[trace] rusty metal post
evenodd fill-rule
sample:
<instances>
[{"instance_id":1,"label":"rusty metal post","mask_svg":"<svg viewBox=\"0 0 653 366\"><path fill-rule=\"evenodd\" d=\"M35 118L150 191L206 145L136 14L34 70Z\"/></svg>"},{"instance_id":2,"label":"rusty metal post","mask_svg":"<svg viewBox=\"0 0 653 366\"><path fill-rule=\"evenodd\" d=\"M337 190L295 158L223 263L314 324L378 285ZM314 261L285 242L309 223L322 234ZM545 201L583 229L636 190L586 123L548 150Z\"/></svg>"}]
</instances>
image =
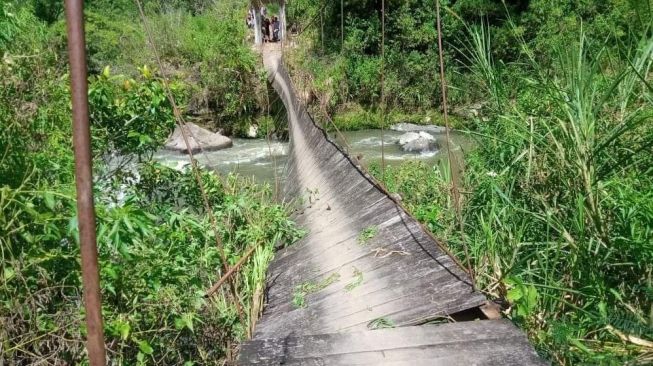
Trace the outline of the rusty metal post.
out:
<instances>
[{"instance_id":1,"label":"rusty metal post","mask_svg":"<svg viewBox=\"0 0 653 366\"><path fill-rule=\"evenodd\" d=\"M77 197L77 211L78 216L84 304L85 303L87 331L87 347L90 364L94 366L106 366L106 358L103 331L96 238L96 228L93 193L91 140L89 122L88 94L83 7L83 0L65 0L65 7L67 23L73 117L73 135Z\"/></svg>"}]
</instances>

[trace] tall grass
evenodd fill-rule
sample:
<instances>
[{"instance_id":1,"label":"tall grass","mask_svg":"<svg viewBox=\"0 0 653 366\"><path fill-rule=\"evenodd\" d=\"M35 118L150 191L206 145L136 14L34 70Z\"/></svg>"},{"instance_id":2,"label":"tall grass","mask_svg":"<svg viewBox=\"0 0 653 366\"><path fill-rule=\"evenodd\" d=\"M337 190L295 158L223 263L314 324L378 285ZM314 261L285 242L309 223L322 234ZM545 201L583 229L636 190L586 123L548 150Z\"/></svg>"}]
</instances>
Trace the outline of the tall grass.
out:
<instances>
[{"instance_id":1,"label":"tall grass","mask_svg":"<svg viewBox=\"0 0 653 366\"><path fill-rule=\"evenodd\" d=\"M486 28L471 28L470 67L484 71L474 74L501 106L489 113L489 123L476 122L479 134L494 137L479 142L480 148L472 154L466 183L472 192L465 210L466 234L470 237L480 283L489 293L508 302L507 314L523 325L543 353L560 364L591 363L617 363L626 360L651 360L651 342L653 318L651 276L653 269L653 206L649 148L653 137L651 91L645 80L650 68L653 37L644 37L627 60L614 57L618 50L603 47L588 51L587 38L581 33L577 42L552 50L554 64L546 67L537 62L526 43L521 43L529 60L527 67L529 77L516 80L494 72L490 51ZM519 95L502 95L501 90L518 90ZM610 68L605 67L609 58L613 61Z\"/></svg>"},{"instance_id":2,"label":"tall grass","mask_svg":"<svg viewBox=\"0 0 653 366\"><path fill-rule=\"evenodd\" d=\"M504 313L524 329L542 355L559 365L653 363L653 161L650 153L653 140L653 92L649 84L653 39L648 32L629 49L598 47L594 41L579 33L576 42L553 49L547 58L555 62L546 65L538 61L528 44L516 37L525 55L519 64L495 65L492 57L491 36L486 26L468 28L471 34L465 49L467 66L479 88L486 91L489 102L481 118L469 122L473 135L478 137L477 146L467 157L464 181L464 235L470 249L478 286L503 306ZM451 185L435 168L408 163L398 168L389 169L386 176L389 189L400 193L408 208L438 235L446 239L463 260L463 252L451 201L446 199Z\"/></svg>"}]
</instances>

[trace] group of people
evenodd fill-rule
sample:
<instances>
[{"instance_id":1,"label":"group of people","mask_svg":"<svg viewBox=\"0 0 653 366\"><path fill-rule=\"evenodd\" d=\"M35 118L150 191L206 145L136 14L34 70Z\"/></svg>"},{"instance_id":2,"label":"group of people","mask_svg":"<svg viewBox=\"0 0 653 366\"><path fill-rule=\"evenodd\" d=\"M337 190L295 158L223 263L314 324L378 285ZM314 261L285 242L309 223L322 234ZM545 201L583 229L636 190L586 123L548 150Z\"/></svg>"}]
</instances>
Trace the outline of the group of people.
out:
<instances>
[{"instance_id":1,"label":"group of people","mask_svg":"<svg viewBox=\"0 0 653 366\"><path fill-rule=\"evenodd\" d=\"M263 42L277 42L280 40L281 26L279 19L275 16L270 17L272 18L267 17L267 9L262 6L260 12L262 21L261 22L261 29L263 37ZM246 21L247 26L251 29L254 28L255 24L254 18L255 14L252 8L248 13Z\"/></svg>"},{"instance_id":2,"label":"group of people","mask_svg":"<svg viewBox=\"0 0 653 366\"><path fill-rule=\"evenodd\" d=\"M262 19L262 24L263 42L278 42L280 38L280 23L277 17L273 15L272 19L266 17Z\"/></svg>"}]
</instances>

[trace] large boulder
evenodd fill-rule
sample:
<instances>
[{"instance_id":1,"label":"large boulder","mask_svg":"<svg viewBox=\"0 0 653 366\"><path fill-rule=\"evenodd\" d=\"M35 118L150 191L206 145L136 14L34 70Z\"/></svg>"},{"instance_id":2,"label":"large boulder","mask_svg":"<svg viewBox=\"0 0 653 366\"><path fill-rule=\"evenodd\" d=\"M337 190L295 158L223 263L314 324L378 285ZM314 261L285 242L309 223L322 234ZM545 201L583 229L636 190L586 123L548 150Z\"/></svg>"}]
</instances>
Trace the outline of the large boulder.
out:
<instances>
[{"instance_id":1,"label":"large boulder","mask_svg":"<svg viewBox=\"0 0 653 366\"><path fill-rule=\"evenodd\" d=\"M231 147L233 143L231 139L218 133L215 133L201 127L193 123L187 122L184 127L189 141L189 146L187 147L184 140L182 132L178 125L175 130L166 143L165 148L169 150L185 153L188 153L188 148L193 153L197 153L203 151L213 151Z\"/></svg>"},{"instance_id":2,"label":"large boulder","mask_svg":"<svg viewBox=\"0 0 653 366\"><path fill-rule=\"evenodd\" d=\"M418 153L433 151L438 149L438 145L437 141L433 135L423 131L418 132L408 132L403 135L399 138L399 143L404 151L411 152L420 152Z\"/></svg>"},{"instance_id":3,"label":"large boulder","mask_svg":"<svg viewBox=\"0 0 653 366\"><path fill-rule=\"evenodd\" d=\"M404 132L416 132L423 131L438 134L446 132L446 127L439 126L435 125L420 125L409 123L398 123L391 126L390 129L395 131Z\"/></svg>"}]
</instances>

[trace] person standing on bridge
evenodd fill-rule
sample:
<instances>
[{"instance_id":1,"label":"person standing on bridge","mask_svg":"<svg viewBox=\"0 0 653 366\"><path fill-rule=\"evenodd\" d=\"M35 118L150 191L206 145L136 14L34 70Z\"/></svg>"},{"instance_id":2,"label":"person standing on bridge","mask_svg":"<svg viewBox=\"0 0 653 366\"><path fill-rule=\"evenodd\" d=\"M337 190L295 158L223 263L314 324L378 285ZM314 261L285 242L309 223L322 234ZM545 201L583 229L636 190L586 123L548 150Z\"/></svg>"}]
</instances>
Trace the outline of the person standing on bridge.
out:
<instances>
[{"instance_id":1,"label":"person standing on bridge","mask_svg":"<svg viewBox=\"0 0 653 366\"><path fill-rule=\"evenodd\" d=\"M272 30L273 40L274 42L278 42L279 41L280 29L280 24L279 19L275 16L273 17L272 26Z\"/></svg>"},{"instance_id":2,"label":"person standing on bridge","mask_svg":"<svg viewBox=\"0 0 653 366\"><path fill-rule=\"evenodd\" d=\"M270 40L270 26L271 22L270 22L269 18L264 18L262 22L262 26L263 40L265 42L269 42Z\"/></svg>"}]
</instances>

